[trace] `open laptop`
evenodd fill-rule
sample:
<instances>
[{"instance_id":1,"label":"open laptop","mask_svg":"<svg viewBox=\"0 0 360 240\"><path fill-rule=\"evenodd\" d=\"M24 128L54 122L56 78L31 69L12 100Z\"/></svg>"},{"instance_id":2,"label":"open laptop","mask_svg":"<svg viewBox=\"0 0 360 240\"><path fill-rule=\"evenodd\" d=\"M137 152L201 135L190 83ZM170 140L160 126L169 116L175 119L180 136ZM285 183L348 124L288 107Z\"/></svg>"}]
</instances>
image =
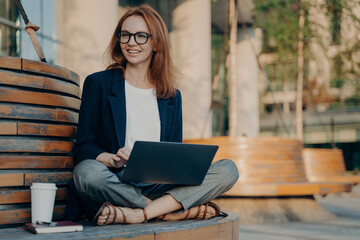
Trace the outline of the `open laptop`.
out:
<instances>
[{"instance_id":1,"label":"open laptop","mask_svg":"<svg viewBox=\"0 0 360 240\"><path fill-rule=\"evenodd\" d=\"M195 185L200 185L203 181L207 172L216 153L219 146L212 145L190 144L181 143L163 142L136 141L131 152L129 159L123 173L123 180L130 182L159 183L166 184Z\"/></svg>"}]
</instances>

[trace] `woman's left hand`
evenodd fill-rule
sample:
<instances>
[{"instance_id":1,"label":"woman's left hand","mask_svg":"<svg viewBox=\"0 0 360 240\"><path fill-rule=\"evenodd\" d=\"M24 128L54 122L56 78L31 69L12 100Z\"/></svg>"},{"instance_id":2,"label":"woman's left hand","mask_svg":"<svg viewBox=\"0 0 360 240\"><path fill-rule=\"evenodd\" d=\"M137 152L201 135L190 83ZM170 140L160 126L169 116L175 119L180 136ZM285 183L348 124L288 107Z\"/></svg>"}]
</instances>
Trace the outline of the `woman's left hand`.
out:
<instances>
[{"instance_id":1,"label":"woman's left hand","mask_svg":"<svg viewBox=\"0 0 360 240\"><path fill-rule=\"evenodd\" d=\"M116 155L121 159L120 161L116 161L115 164L116 166L118 162L122 166L123 166L125 161L125 165L128 160L131 152L128 147L124 146L124 147L119 149Z\"/></svg>"}]
</instances>

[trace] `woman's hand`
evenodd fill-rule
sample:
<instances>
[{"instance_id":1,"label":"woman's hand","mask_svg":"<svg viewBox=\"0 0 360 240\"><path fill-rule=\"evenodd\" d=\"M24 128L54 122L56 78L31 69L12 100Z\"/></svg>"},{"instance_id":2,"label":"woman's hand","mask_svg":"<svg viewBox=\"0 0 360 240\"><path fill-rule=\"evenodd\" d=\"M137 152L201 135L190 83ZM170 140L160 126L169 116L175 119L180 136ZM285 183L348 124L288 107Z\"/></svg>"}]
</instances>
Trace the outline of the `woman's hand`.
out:
<instances>
[{"instance_id":1,"label":"woman's hand","mask_svg":"<svg viewBox=\"0 0 360 240\"><path fill-rule=\"evenodd\" d=\"M126 163L129 158L130 154L130 151L126 146L118 150L117 154L113 154L106 152L101 153L96 159L98 161L104 164L105 166L110 167L119 168L126 164Z\"/></svg>"},{"instance_id":2,"label":"woman's hand","mask_svg":"<svg viewBox=\"0 0 360 240\"><path fill-rule=\"evenodd\" d=\"M124 148L119 149L116 155L121 158L125 160L126 162L129 159L130 153L131 152L127 146L122 147Z\"/></svg>"},{"instance_id":3,"label":"woman's hand","mask_svg":"<svg viewBox=\"0 0 360 240\"><path fill-rule=\"evenodd\" d=\"M116 163L120 161L122 159L115 154L113 154L106 152L104 152L97 156L96 160L104 164L105 166L110 167L116 167Z\"/></svg>"},{"instance_id":4,"label":"woman's hand","mask_svg":"<svg viewBox=\"0 0 360 240\"><path fill-rule=\"evenodd\" d=\"M116 155L120 158L120 160L115 162L116 169L117 168L119 168L125 165L126 165L127 162L129 158L130 154L130 149L129 151L128 147L124 146L123 148L119 149Z\"/></svg>"}]
</instances>

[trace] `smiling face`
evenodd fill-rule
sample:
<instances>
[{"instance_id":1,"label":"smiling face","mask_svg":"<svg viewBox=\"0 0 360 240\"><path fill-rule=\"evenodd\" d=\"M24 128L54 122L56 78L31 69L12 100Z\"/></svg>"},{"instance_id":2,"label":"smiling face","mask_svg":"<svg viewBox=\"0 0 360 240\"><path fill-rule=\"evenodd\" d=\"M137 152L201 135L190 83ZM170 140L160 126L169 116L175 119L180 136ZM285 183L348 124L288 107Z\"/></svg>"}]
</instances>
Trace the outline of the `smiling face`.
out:
<instances>
[{"instance_id":1,"label":"smiling face","mask_svg":"<svg viewBox=\"0 0 360 240\"><path fill-rule=\"evenodd\" d=\"M152 37L149 37L147 43L139 45L135 41L134 36L131 36L129 43L120 43L121 50L124 56L128 62L127 65L135 65L133 66L144 64L149 66L153 52L153 44ZM134 15L129 17L124 21L120 31L126 31L129 33L134 34L138 32L144 32L149 33L149 30L143 18L139 16Z\"/></svg>"}]
</instances>

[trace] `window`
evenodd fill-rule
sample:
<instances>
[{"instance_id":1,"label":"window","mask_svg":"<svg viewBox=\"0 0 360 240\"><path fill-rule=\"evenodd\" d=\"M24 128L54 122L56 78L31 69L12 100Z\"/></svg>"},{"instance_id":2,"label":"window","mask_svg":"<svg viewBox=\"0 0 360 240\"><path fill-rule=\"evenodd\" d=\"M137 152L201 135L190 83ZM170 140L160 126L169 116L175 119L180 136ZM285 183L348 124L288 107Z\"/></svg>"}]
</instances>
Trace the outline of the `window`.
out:
<instances>
[{"instance_id":1,"label":"window","mask_svg":"<svg viewBox=\"0 0 360 240\"><path fill-rule=\"evenodd\" d=\"M11 56L20 57L33 60L39 60L27 32L24 30L25 24L16 6L15 1L11 0L0 0L0 56ZM55 0L22 0L21 2L30 21L34 24L40 27L40 29L37 33L37 37L44 51L45 56L49 63L54 63L56 59L57 44L59 44L56 38L56 23Z\"/></svg>"},{"instance_id":2,"label":"window","mask_svg":"<svg viewBox=\"0 0 360 240\"><path fill-rule=\"evenodd\" d=\"M37 37L44 52L46 58L49 63L55 63L56 59L56 55L57 47L58 42L56 38L56 19L55 4L55 0L21 0L22 4L29 19L29 21L40 27L40 30L35 33L37 33ZM27 33L24 29L21 33L21 57L26 59L39 60L38 56L35 51L33 46ZM21 26L26 26L21 17L21 19Z\"/></svg>"},{"instance_id":3,"label":"window","mask_svg":"<svg viewBox=\"0 0 360 240\"><path fill-rule=\"evenodd\" d=\"M19 21L19 17L18 13L17 8L14 1L10 0L0 0L0 55L3 56L15 56L15 57L20 55L20 32Z\"/></svg>"}]
</instances>

